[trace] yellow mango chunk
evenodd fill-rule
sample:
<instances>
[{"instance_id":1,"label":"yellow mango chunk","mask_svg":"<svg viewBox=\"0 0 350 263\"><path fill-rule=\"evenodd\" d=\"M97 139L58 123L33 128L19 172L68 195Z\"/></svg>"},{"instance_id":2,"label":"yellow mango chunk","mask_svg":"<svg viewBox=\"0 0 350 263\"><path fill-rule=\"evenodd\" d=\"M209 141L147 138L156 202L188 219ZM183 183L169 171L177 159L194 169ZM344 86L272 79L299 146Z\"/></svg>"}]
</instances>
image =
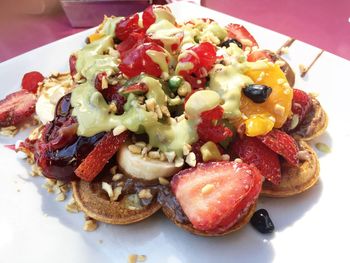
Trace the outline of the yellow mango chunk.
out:
<instances>
[{"instance_id":1,"label":"yellow mango chunk","mask_svg":"<svg viewBox=\"0 0 350 263\"><path fill-rule=\"evenodd\" d=\"M251 115L260 114L266 114L275 118L274 128L278 128L282 127L284 123L291 114L291 109L293 94L292 88L290 87L286 78L284 74L278 65L273 64L262 70L250 70L244 73L248 76L253 80L255 84L265 85L272 88L272 92L265 102L261 103L255 103L250 99L245 96L242 91L240 109L243 114L249 118Z\"/></svg>"}]
</instances>

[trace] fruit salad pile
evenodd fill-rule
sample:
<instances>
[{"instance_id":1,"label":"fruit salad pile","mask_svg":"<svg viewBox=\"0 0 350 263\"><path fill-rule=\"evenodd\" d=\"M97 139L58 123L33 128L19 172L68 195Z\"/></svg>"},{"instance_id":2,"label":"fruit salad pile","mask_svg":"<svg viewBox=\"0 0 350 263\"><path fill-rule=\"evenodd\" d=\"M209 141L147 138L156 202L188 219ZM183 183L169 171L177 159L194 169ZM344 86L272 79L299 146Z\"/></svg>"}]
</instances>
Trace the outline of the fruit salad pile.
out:
<instances>
[{"instance_id":1,"label":"fruit salad pile","mask_svg":"<svg viewBox=\"0 0 350 263\"><path fill-rule=\"evenodd\" d=\"M159 207L167 207L170 216L177 224L188 225L194 230L209 234L221 234L228 231L243 219L254 206L265 180L277 186L282 180L281 162L297 168L300 164L298 143L291 135L303 122L311 107L311 97L303 91L293 88L294 80L285 73L286 62L272 52L260 49L256 40L242 25L234 24L223 26L211 19L201 18L179 23L167 6L151 6L143 12L126 17L106 17L95 33L88 37L86 46L72 54L69 59L70 75L58 76L56 85L49 85L52 78L44 78L39 72L30 72L23 77L22 90L10 95L0 102L0 127L17 126L34 113L40 121L40 125L19 148L33 159L45 177L75 184L96 184L105 191L105 199L110 198L109 202L122 203L122 199L136 196L141 200L133 211L144 211L152 203L159 203ZM106 168L115 167L113 172L106 175ZM81 202L82 209L89 215L89 209ZM175 210L174 217L169 210Z\"/></svg>"}]
</instances>

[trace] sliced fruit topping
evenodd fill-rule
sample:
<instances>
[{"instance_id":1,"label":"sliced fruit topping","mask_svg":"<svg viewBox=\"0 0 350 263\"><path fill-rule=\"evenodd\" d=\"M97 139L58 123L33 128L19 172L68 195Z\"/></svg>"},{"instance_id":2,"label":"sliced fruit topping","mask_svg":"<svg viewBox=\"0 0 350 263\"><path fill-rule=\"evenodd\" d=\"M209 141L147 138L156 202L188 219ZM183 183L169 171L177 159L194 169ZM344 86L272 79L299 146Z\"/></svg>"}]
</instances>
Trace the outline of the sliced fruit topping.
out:
<instances>
[{"instance_id":1,"label":"sliced fruit topping","mask_svg":"<svg viewBox=\"0 0 350 263\"><path fill-rule=\"evenodd\" d=\"M259 171L253 166L240 162L213 162L209 163L199 163L196 168L191 168L181 171L172 178L171 187L184 212L189 219L195 229L213 233L220 233L224 232L235 224L249 207L257 198L261 190L262 181L262 177Z\"/></svg>"},{"instance_id":2,"label":"sliced fruit topping","mask_svg":"<svg viewBox=\"0 0 350 263\"><path fill-rule=\"evenodd\" d=\"M13 125L16 125L30 117L35 111L36 96L32 93L25 90L21 90L8 95L4 99L0 101L0 127L5 127Z\"/></svg>"},{"instance_id":3,"label":"sliced fruit topping","mask_svg":"<svg viewBox=\"0 0 350 263\"><path fill-rule=\"evenodd\" d=\"M82 162L75 171L75 174L82 179L86 181L91 181L101 172L103 168L106 164L112 157L116 153L120 146L124 143L128 136L127 131L117 136L114 136L113 133L109 132L101 139L95 147L89 154Z\"/></svg>"},{"instance_id":4,"label":"sliced fruit topping","mask_svg":"<svg viewBox=\"0 0 350 263\"><path fill-rule=\"evenodd\" d=\"M311 105L311 100L309 95L305 92L301 90L297 89L293 89L292 111L293 113L294 114L298 114L299 116L299 120L301 123L306 114L310 109Z\"/></svg>"},{"instance_id":5,"label":"sliced fruit topping","mask_svg":"<svg viewBox=\"0 0 350 263\"><path fill-rule=\"evenodd\" d=\"M38 83L43 81L44 80L44 76L39 72L35 71L25 73L22 79L22 89L26 90L35 94L36 94L38 86Z\"/></svg>"},{"instance_id":6,"label":"sliced fruit topping","mask_svg":"<svg viewBox=\"0 0 350 263\"><path fill-rule=\"evenodd\" d=\"M228 24L226 27L226 28L228 35L229 38L232 38L238 41L242 44L242 48L244 51L246 47L250 47L250 48L255 46L258 47L258 45L255 39L254 38L248 31L244 26L237 24Z\"/></svg>"},{"instance_id":7,"label":"sliced fruit topping","mask_svg":"<svg viewBox=\"0 0 350 263\"><path fill-rule=\"evenodd\" d=\"M139 25L138 20L139 22L139 16L137 13L133 15L125 18L122 20L116 25L115 32L116 37L120 40L124 40L128 38L129 35L133 32L141 31L142 30Z\"/></svg>"},{"instance_id":8,"label":"sliced fruit topping","mask_svg":"<svg viewBox=\"0 0 350 263\"><path fill-rule=\"evenodd\" d=\"M290 164L294 165L298 165L298 159L297 155L299 150L297 145L294 139L290 135L280 130L274 129L267 134L263 136L258 136L259 141L260 140L268 147L273 151L278 154L284 157Z\"/></svg>"},{"instance_id":9,"label":"sliced fruit topping","mask_svg":"<svg viewBox=\"0 0 350 263\"><path fill-rule=\"evenodd\" d=\"M284 74L281 70L278 65L272 65L263 70L250 70L245 73L247 75L253 80L255 84L268 86L273 90L264 103L256 103L249 98L242 94L241 99L240 109L242 113L249 118L251 115L258 114L265 114L273 117L275 121L274 127L278 128L282 127L285 122L290 115L293 95L293 92L289 85L287 80ZM264 133L259 134L263 135Z\"/></svg>"},{"instance_id":10,"label":"sliced fruit topping","mask_svg":"<svg viewBox=\"0 0 350 263\"><path fill-rule=\"evenodd\" d=\"M194 74L196 77L201 78L208 76L208 71L212 68L216 60L216 50L215 46L208 42L203 42L185 50L179 55L178 59L178 63L175 70L177 74L184 76Z\"/></svg>"},{"instance_id":11,"label":"sliced fruit topping","mask_svg":"<svg viewBox=\"0 0 350 263\"><path fill-rule=\"evenodd\" d=\"M165 49L158 45L154 43L145 43L141 44L127 53L122 59L122 63L119 66L120 71L130 78L140 75L141 73L145 73L151 75L155 77L160 77L163 71L167 71L169 60L169 55ZM155 62L149 54L155 54L159 58L164 58L163 62L159 64ZM161 68L160 65L164 67L166 68Z\"/></svg>"},{"instance_id":12,"label":"sliced fruit topping","mask_svg":"<svg viewBox=\"0 0 350 263\"><path fill-rule=\"evenodd\" d=\"M120 90L121 94L126 95L132 93L140 95L140 94L144 94L148 92L148 88L146 84L144 83L138 83L131 85Z\"/></svg>"},{"instance_id":13,"label":"sliced fruit topping","mask_svg":"<svg viewBox=\"0 0 350 263\"><path fill-rule=\"evenodd\" d=\"M244 136L243 138L239 138L233 142L232 147L232 153L239 157L245 162L249 164L253 164L259 169L261 173L266 179L275 184L279 184L281 181L281 173L280 162L277 154L265 145L258 139L254 137L248 137Z\"/></svg>"},{"instance_id":14,"label":"sliced fruit topping","mask_svg":"<svg viewBox=\"0 0 350 263\"><path fill-rule=\"evenodd\" d=\"M222 117L224 112L223 108L220 106L218 106L213 109L206 111L202 112L200 116L202 121L198 124L197 129L198 135L201 140L206 141L211 141L217 143L223 141L227 138L231 137L233 135L232 131L228 128L221 124L213 125L213 121L221 120Z\"/></svg>"}]
</instances>

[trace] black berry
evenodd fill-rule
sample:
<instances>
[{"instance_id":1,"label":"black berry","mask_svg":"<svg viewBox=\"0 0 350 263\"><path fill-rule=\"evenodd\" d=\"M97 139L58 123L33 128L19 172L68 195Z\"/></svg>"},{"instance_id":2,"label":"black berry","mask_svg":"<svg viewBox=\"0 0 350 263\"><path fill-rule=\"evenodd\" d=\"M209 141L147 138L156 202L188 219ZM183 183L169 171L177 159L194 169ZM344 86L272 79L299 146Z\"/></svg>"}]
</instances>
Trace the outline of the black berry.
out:
<instances>
[{"instance_id":1,"label":"black berry","mask_svg":"<svg viewBox=\"0 0 350 263\"><path fill-rule=\"evenodd\" d=\"M218 46L222 47L226 47L227 49L230 45L230 43L234 43L235 44L240 48L242 49L242 45L241 42L237 41L239 40L233 39L229 39L225 41L219 44L221 45Z\"/></svg>"},{"instance_id":2,"label":"black berry","mask_svg":"<svg viewBox=\"0 0 350 263\"><path fill-rule=\"evenodd\" d=\"M250 222L255 229L262 233L272 233L274 230L274 225L268 213L265 209L260 209L255 212L250 221Z\"/></svg>"},{"instance_id":3,"label":"black berry","mask_svg":"<svg viewBox=\"0 0 350 263\"><path fill-rule=\"evenodd\" d=\"M243 87L243 92L245 96L246 96L254 102L257 103L261 103L265 102L267 98L268 98L272 91L273 90L269 87L264 85L252 84L253 85L249 85L244 88Z\"/></svg>"}]
</instances>

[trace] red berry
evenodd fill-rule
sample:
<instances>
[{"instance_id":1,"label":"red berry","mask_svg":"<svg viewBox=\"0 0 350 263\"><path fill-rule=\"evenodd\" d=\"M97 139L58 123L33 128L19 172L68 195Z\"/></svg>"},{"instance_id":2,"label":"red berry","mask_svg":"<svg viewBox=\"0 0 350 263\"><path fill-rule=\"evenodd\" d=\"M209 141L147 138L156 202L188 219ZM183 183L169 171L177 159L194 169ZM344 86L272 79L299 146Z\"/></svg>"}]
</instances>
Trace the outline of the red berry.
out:
<instances>
[{"instance_id":1,"label":"red berry","mask_svg":"<svg viewBox=\"0 0 350 263\"><path fill-rule=\"evenodd\" d=\"M298 165L298 159L297 154L299 150L297 145L295 141L291 136L286 133L282 131L277 129L274 129L267 134L263 136L258 136L258 139L262 142L273 151L278 154L284 157L290 164L294 165Z\"/></svg>"},{"instance_id":2,"label":"red berry","mask_svg":"<svg viewBox=\"0 0 350 263\"><path fill-rule=\"evenodd\" d=\"M222 118L223 114L223 109L220 105L214 108L214 109L207 111L201 113L201 121L198 125L197 128L197 132L200 139L204 141L211 141L217 143L223 141L227 138L231 137L233 135L232 131L228 128L221 124L214 125L212 120L219 120Z\"/></svg>"},{"instance_id":3,"label":"red berry","mask_svg":"<svg viewBox=\"0 0 350 263\"><path fill-rule=\"evenodd\" d=\"M200 163L194 168L183 170L174 176L171 182L171 187L184 212L189 219L195 229L212 233L220 233L224 232L235 224L240 218L244 212L257 198L261 190L262 181L262 177L260 173L255 167L244 163L232 162L213 162L209 163Z\"/></svg>"},{"instance_id":4,"label":"red berry","mask_svg":"<svg viewBox=\"0 0 350 263\"><path fill-rule=\"evenodd\" d=\"M30 117L35 111L36 97L34 94L29 92L25 90L21 90L8 95L4 99L0 101L0 127L5 127L13 125L16 125Z\"/></svg>"},{"instance_id":5,"label":"red berry","mask_svg":"<svg viewBox=\"0 0 350 263\"><path fill-rule=\"evenodd\" d=\"M301 90L297 89L293 89L293 93L292 108L293 113L299 115L299 122L301 122L310 108L311 104L311 100L309 95L305 92Z\"/></svg>"},{"instance_id":6,"label":"red berry","mask_svg":"<svg viewBox=\"0 0 350 263\"><path fill-rule=\"evenodd\" d=\"M43 81L44 80L44 76L39 72L35 71L25 73L22 79L22 89L26 90L35 94L36 94L38 86L38 83Z\"/></svg>"},{"instance_id":7,"label":"red berry","mask_svg":"<svg viewBox=\"0 0 350 263\"><path fill-rule=\"evenodd\" d=\"M129 35L133 32L138 32L142 31L142 30L139 25L138 20L139 22L139 16L137 13L133 15L125 18L120 21L116 26L115 30L115 34L118 39L123 40L127 39Z\"/></svg>"},{"instance_id":8,"label":"red berry","mask_svg":"<svg viewBox=\"0 0 350 263\"><path fill-rule=\"evenodd\" d=\"M124 112L124 108L123 107L126 102L126 97L125 97L119 93L119 89L123 88L120 86L110 86L106 89L103 89L101 92L107 103L115 102L115 103L117 107L117 114L121 114Z\"/></svg>"},{"instance_id":9,"label":"red berry","mask_svg":"<svg viewBox=\"0 0 350 263\"><path fill-rule=\"evenodd\" d=\"M102 86L102 82L103 78L106 78L107 77L107 73L105 72L102 72L98 73L95 79L95 88L99 91L101 92L103 90Z\"/></svg>"},{"instance_id":10,"label":"red berry","mask_svg":"<svg viewBox=\"0 0 350 263\"><path fill-rule=\"evenodd\" d=\"M232 145L232 152L241 159L245 162L249 164L254 164L260 171L263 176L268 180L275 184L279 184L281 180L281 175L280 162L277 154L270 149L266 146L258 139L254 137L247 137L245 136L234 141Z\"/></svg>"},{"instance_id":11,"label":"red berry","mask_svg":"<svg viewBox=\"0 0 350 263\"><path fill-rule=\"evenodd\" d=\"M246 47L254 47L254 46L258 47L258 45L255 39L254 38L248 31L244 26L237 24L228 24L226 27L228 33L228 37L231 38L238 40L241 44L242 42L242 48L244 51ZM249 40L250 42L250 43L248 42ZM245 41L242 40L244 39Z\"/></svg>"}]
</instances>

